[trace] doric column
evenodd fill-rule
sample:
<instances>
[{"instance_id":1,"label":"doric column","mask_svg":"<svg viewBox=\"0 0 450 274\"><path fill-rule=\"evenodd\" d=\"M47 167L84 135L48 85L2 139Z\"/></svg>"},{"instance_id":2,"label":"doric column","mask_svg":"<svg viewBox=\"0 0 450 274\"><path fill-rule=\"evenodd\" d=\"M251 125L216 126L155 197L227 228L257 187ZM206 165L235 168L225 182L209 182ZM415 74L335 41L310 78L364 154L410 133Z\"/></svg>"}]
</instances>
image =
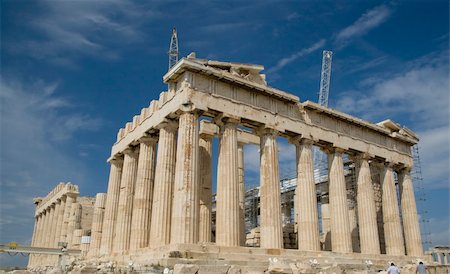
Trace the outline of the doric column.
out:
<instances>
[{"instance_id":1,"label":"doric column","mask_svg":"<svg viewBox=\"0 0 450 274\"><path fill-rule=\"evenodd\" d=\"M137 174L133 207L131 230L130 250L134 250L146 247L149 245L149 237L152 206L153 187L154 183L156 151L156 137L144 137L140 139L140 144Z\"/></svg>"},{"instance_id":2,"label":"doric column","mask_svg":"<svg viewBox=\"0 0 450 274\"><path fill-rule=\"evenodd\" d=\"M412 256L423 256L423 251L420 230L415 199L413 185L410 172L412 168L408 167L401 170L398 177L400 194L403 224L403 228L406 247L406 254Z\"/></svg>"},{"instance_id":3,"label":"doric column","mask_svg":"<svg viewBox=\"0 0 450 274\"><path fill-rule=\"evenodd\" d=\"M347 195L342 154L345 150L338 148L334 148L329 153L329 166L330 164L329 173L329 201L331 221L331 241L332 251L343 253L352 253L352 245L349 218L349 212L347 204Z\"/></svg>"},{"instance_id":4,"label":"doric column","mask_svg":"<svg viewBox=\"0 0 450 274\"><path fill-rule=\"evenodd\" d=\"M283 248L283 238L281 218L280 188L278 154L278 147L276 139L276 131L271 129L261 129L260 144L260 202L261 246L263 248Z\"/></svg>"},{"instance_id":5,"label":"doric column","mask_svg":"<svg viewBox=\"0 0 450 274\"><path fill-rule=\"evenodd\" d=\"M36 245L38 229L39 215L37 216L35 216L35 220L34 227L33 231L32 238L31 246L38 246ZM35 258L34 259L34 254L30 254L28 262L28 267L32 267L33 266L33 262Z\"/></svg>"},{"instance_id":6,"label":"doric column","mask_svg":"<svg viewBox=\"0 0 450 274\"><path fill-rule=\"evenodd\" d=\"M172 206L172 197L175 172L177 132L177 124L173 122L168 122L161 125L160 126L155 174L155 180L153 194L153 201L150 234L150 247L157 247L169 244L170 238L170 230Z\"/></svg>"},{"instance_id":7,"label":"doric column","mask_svg":"<svg viewBox=\"0 0 450 274\"><path fill-rule=\"evenodd\" d=\"M102 231L103 221L105 208L107 193L97 193L94 208L92 224L90 244L88 256L98 256L100 248L101 243Z\"/></svg>"},{"instance_id":8,"label":"doric column","mask_svg":"<svg viewBox=\"0 0 450 274\"><path fill-rule=\"evenodd\" d=\"M66 196L64 195L58 200L59 202L59 207L57 211L57 222L55 236L55 247L58 247L58 242L62 241L61 240L61 232L63 223L65 206L66 202Z\"/></svg>"},{"instance_id":9,"label":"doric column","mask_svg":"<svg viewBox=\"0 0 450 274\"><path fill-rule=\"evenodd\" d=\"M74 241L73 236L74 238L74 232L76 229L80 229L81 215L81 205L77 202L73 202L71 208L69 222L67 231L67 235L68 247L72 247Z\"/></svg>"},{"instance_id":10,"label":"doric column","mask_svg":"<svg viewBox=\"0 0 450 274\"><path fill-rule=\"evenodd\" d=\"M199 242L211 242L211 218L212 196L212 140L213 136L208 134L201 134L199 141L199 153L200 175L200 183L201 187L200 194L199 237Z\"/></svg>"},{"instance_id":11,"label":"doric column","mask_svg":"<svg viewBox=\"0 0 450 274\"><path fill-rule=\"evenodd\" d=\"M128 250L130 242L131 223L133 203L134 187L136 179L138 162L138 149L133 148L129 148L124 151L124 158L123 171L121 181L119 199L117 213L117 220L114 238L113 251L116 252L122 252Z\"/></svg>"},{"instance_id":12,"label":"doric column","mask_svg":"<svg viewBox=\"0 0 450 274\"><path fill-rule=\"evenodd\" d=\"M405 253L403 236L399 213L399 207L398 203L393 171L393 164L387 162L384 169L382 173L382 202L383 220L385 236L386 254L391 255L404 255Z\"/></svg>"},{"instance_id":13,"label":"doric column","mask_svg":"<svg viewBox=\"0 0 450 274\"><path fill-rule=\"evenodd\" d=\"M46 247L47 239L49 232L48 233L49 223L49 208L47 208L43 210L42 215L43 220L42 221L42 229L40 239L40 243L39 247Z\"/></svg>"},{"instance_id":14,"label":"doric column","mask_svg":"<svg viewBox=\"0 0 450 274\"><path fill-rule=\"evenodd\" d=\"M57 222L57 217L58 219L57 213L59 210L59 208L60 204L56 203L51 205L51 210L50 214L51 218L51 227L50 231L49 240L47 244L47 247L55 247L56 232Z\"/></svg>"},{"instance_id":15,"label":"doric column","mask_svg":"<svg viewBox=\"0 0 450 274\"><path fill-rule=\"evenodd\" d=\"M240 209L239 204L239 188L238 165L237 136L236 126L238 121L230 119L225 119L220 127L219 139L220 138L218 157L217 186L216 209L216 244L220 246L239 246L240 242L240 226L239 213Z\"/></svg>"},{"instance_id":16,"label":"doric column","mask_svg":"<svg viewBox=\"0 0 450 274\"><path fill-rule=\"evenodd\" d=\"M319 227L317 205L316 188L314 178L314 168L312 148L313 141L308 139L300 138L296 138L291 141L295 144L296 148L297 164L297 186L295 193L296 204L299 211L295 214L298 214L298 247L300 250L311 251L320 251Z\"/></svg>"},{"instance_id":17,"label":"doric column","mask_svg":"<svg viewBox=\"0 0 450 274\"><path fill-rule=\"evenodd\" d=\"M103 228L102 235L100 251L100 255L107 255L111 253L115 231L116 225L119 196L123 165L123 159L121 156L120 158L116 158L110 161L111 166L110 171L107 194L106 202L105 207L105 214L102 227Z\"/></svg>"},{"instance_id":18,"label":"doric column","mask_svg":"<svg viewBox=\"0 0 450 274\"><path fill-rule=\"evenodd\" d=\"M238 143L238 170L239 192L239 212L240 232L239 230L240 238L240 246L245 246L246 237L245 228L245 193L244 170L244 144L239 142Z\"/></svg>"},{"instance_id":19,"label":"doric column","mask_svg":"<svg viewBox=\"0 0 450 274\"><path fill-rule=\"evenodd\" d=\"M355 159L357 182L357 198L360 246L361 253L366 254L380 254L380 246L378 232L377 217L375 201L370 169L368 159L369 161L369 155L365 154L361 154Z\"/></svg>"},{"instance_id":20,"label":"doric column","mask_svg":"<svg viewBox=\"0 0 450 274\"><path fill-rule=\"evenodd\" d=\"M198 131L199 127L196 113L188 112L183 112L179 118L179 125L177 147L173 205L172 215L171 238L170 243L198 243L199 190L200 190L198 174Z\"/></svg>"},{"instance_id":21,"label":"doric column","mask_svg":"<svg viewBox=\"0 0 450 274\"><path fill-rule=\"evenodd\" d=\"M330 216L329 201L329 197L328 193L326 194L322 194L320 197L320 201L321 207L320 205L321 215L321 230L323 235L321 240L323 241L323 250L327 251L331 251L331 227Z\"/></svg>"},{"instance_id":22,"label":"doric column","mask_svg":"<svg viewBox=\"0 0 450 274\"><path fill-rule=\"evenodd\" d=\"M66 196L66 200L64 208L63 223L62 221L61 232L60 241L68 243L67 236L68 226L70 218L71 209L73 202L77 201L76 200L76 196L72 194L67 194Z\"/></svg>"}]
</instances>

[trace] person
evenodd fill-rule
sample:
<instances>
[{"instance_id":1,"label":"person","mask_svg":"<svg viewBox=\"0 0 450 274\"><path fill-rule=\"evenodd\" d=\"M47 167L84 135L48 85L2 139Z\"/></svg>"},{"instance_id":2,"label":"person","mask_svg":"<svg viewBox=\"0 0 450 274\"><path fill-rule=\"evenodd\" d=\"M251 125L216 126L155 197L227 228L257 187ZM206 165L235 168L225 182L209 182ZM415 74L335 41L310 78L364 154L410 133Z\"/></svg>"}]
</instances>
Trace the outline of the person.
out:
<instances>
[{"instance_id":1,"label":"person","mask_svg":"<svg viewBox=\"0 0 450 274\"><path fill-rule=\"evenodd\" d=\"M390 267L387 269L387 273L390 274L399 274L400 272L400 270L396 267L394 263L391 263Z\"/></svg>"},{"instance_id":2,"label":"person","mask_svg":"<svg viewBox=\"0 0 450 274\"><path fill-rule=\"evenodd\" d=\"M420 261L418 267L417 265L416 272L414 273L419 274L427 274L427 269L425 265L424 265L422 261Z\"/></svg>"}]
</instances>

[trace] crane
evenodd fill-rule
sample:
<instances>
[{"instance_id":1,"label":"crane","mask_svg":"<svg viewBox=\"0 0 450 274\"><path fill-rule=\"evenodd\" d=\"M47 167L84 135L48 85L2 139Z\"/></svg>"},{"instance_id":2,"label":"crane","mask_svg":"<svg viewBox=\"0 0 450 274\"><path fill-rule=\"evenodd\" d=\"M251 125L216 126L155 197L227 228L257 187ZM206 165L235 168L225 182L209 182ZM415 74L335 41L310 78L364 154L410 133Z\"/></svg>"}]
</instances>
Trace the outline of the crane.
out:
<instances>
[{"instance_id":1,"label":"crane","mask_svg":"<svg viewBox=\"0 0 450 274\"><path fill-rule=\"evenodd\" d=\"M176 28L174 27L172 31L172 34L169 49L168 53L169 59L169 71L178 61L178 41Z\"/></svg>"},{"instance_id":2,"label":"crane","mask_svg":"<svg viewBox=\"0 0 450 274\"><path fill-rule=\"evenodd\" d=\"M319 99L318 102L320 106L328 107L328 101L330 85L331 71L332 58L333 52L328 50L324 50L323 53L321 75L319 95ZM326 155L317 148L316 147L314 151L315 167L315 179L317 183L323 180L321 179L327 175L326 171L328 166L327 161Z\"/></svg>"},{"instance_id":3,"label":"crane","mask_svg":"<svg viewBox=\"0 0 450 274\"><path fill-rule=\"evenodd\" d=\"M319 104L322 106L328 107L328 102L330 83L331 71L332 55L333 55L332 51L324 50L323 53L322 65L321 76L320 86L319 99Z\"/></svg>"}]
</instances>

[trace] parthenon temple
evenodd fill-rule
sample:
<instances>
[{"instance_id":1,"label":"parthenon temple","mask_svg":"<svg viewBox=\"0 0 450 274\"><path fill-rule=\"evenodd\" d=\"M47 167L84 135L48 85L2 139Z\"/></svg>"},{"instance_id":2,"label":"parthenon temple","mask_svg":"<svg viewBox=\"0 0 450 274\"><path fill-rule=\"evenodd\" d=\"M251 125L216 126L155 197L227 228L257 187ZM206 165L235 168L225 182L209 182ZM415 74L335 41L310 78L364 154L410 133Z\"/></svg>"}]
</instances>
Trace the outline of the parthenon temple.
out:
<instances>
[{"instance_id":1,"label":"parthenon temple","mask_svg":"<svg viewBox=\"0 0 450 274\"><path fill-rule=\"evenodd\" d=\"M199 266L216 259L216 266L229 270L203 273L243 273L252 267L258 269L276 261L324 265L336 263L368 265L384 265L391 260L403 265L417 259L425 261L411 175L412 162L411 147L419 141L414 132L388 119L374 124L333 109L324 107L267 85L262 65L215 61L196 58L194 53L175 64L162 78L169 88L144 108L119 130L109 158L110 174L106 193L97 194L90 223L83 227L80 215L84 210L77 201L78 188L71 184L60 184L46 198L36 201L36 220L33 238L33 246L57 246L59 242L66 242L69 249L82 249L81 261L86 265L112 264L118 269L132 264L137 268L152 264L170 267L190 260ZM244 146L259 144L259 151L260 183L258 188L257 219L251 228L248 223L244 170ZM296 151L296 176L288 183L292 186L289 200L280 180L278 144L283 137ZM313 153L315 146L328 156L328 174L323 182L315 180ZM29 268L58 263L52 256L31 256ZM213 152L214 137L218 139L216 179ZM350 189L347 167L348 161L352 166L351 174L356 186ZM241 272L226 272L238 267ZM248 240L258 238L257 244Z\"/></svg>"}]
</instances>

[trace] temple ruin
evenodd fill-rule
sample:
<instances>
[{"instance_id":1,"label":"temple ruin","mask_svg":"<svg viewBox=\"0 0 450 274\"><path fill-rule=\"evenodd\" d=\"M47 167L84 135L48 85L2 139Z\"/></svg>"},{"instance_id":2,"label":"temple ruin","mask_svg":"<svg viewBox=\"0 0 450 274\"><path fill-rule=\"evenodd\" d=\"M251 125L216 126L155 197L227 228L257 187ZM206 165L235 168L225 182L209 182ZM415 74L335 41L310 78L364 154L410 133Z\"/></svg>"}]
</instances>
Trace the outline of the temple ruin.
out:
<instances>
[{"instance_id":1,"label":"temple ruin","mask_svg":"<svg viewBox=\"0 0 450 274\"><path fill-rule=\"evenodd\" d=\"M250 269L263 270L282 260L295 265L304 264L311 268L336 264L359 265L365 269L369 266L385 266L390 260L405 265L424 257L413 186L410 173L413 163L411 147L419 141L414 132L390 120L374 124L341 112L307 101L301 102L298 96L268 86L260 65L224 62L199 59L193 53L173 66L163 78L169 91L163 92L120 130L108 161L111 165L107 193L97 194L90 225L83 228L77 216L79 208L75 199L79 190L71 184L61 185L55 193L37 202L33 246L45 244L55 246L60 242L67 242L69 248L78 248L82 236L90 236L80 260L96 269L101 265L123 269L132 265L137 268L152 264L171 267L188 263L201 267L215 260L216 271L202 273L245 273ZM249 205L244 185L244 145L258 144L260 148L260 184L256 194L257 222L249 222ZM278 138L286 138L296 149L296 178L286 182L286 191L280 189ZM313 147L318 147L328 155L328 177L317 183L314 177ZM218 138L217 192L213 203L212 139ZM28 266L56 265L56 261L33 255ZM175 273L197 273L179 270ZM353 186L348 182L353 175Z\"/></svg>"}]
</instances>

